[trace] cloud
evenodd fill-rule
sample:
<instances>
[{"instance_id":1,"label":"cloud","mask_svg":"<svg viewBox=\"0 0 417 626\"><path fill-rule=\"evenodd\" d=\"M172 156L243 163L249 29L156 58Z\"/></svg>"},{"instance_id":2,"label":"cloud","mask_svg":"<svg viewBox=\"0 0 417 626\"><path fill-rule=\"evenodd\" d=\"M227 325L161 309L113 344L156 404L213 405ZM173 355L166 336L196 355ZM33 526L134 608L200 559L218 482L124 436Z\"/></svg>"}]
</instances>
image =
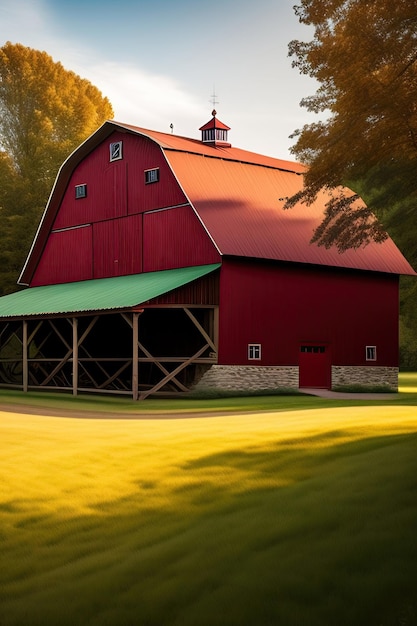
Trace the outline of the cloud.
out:
<instances>
[{"instance_id":1,"label":"cloud","mask_svg":"<svg viewBox=\"0 0 417 626\"><path fill-rule=\"evenodd\" d=\"M2 0L0 11L0 36L2 40L2 45L8 41L15 43L21 43L26 46L38 49L45 50L44 38L45 28L48 22L48 15L44 3L40 0Z\"/></svg>"},{"instance_id":2,"label":"cloud","mask_svg":"<svg viewBox=\"0 0 417 626\"><path fill-rule=\"evenodd\" d=\"M43 0L1 0L0 15L0 46L9 41L47 52L54 60L94 84L107 97L113 106L115 119L127 123L163 131L170 132L170 123L174 124L174 133L197 136L199 126L207 120L201 118L205 112L204 106L177 80L171 77L147 71L142 66L102 57L102 53L93 38L90 43L71 38L54 22L53 15Z\"/></svg>"},{"instance_id":3,"label":"cloud","mask_svg":"<svg viewBox=\"0 0 417 626\"><path fill-rule=\"evenodd\" d=\"M201 16L205 5L191 0L180 0L162 21L157 11L148 12L144 1L142 13L138 6L143 0L136 0L135 6L141 17L140 24L132 15L130 0L122 0L116 8L107 0L97 3L97 14L92 0L83 0L85 6L78 0L0 0L0 46L8 41L44 51L67 69L90 81L111 101L116 120L169 133L172 122L176 134L199 138L199 127L209 119L212 108L210 97L214 85L220 104L216 106L221 120L233 128L229 136L232 143L246 149L284 157L290 143L287 136L309 120L308 113L297 106L302 97L314 92L309 79L291 69L284 42L288 38L298 36L297 23L292 19L290 7L272 0L261 0L256 8L247 0L230 0L229 11L222 21L224 37L218 37L214 43L209 29L201 29ZM117 33L126 35L112 46L116 25ZM77 10L81 20L88 12L90 18L77 22ZM175 43L171 37L175 31ZM234 28L228 31L233 22Z\"/></svg>"},{"instance_id":4,"label":"cloud","mask_svg":"<svg viewBox=\"0 0 417 626\"><path fill-rule=\"evenodd\" d=\"M205 120L201 121L202 109L201 103L184 89L179 82L167 76L152 74L139 67L113 62L105 62L84 67L83 77L91 81L112 103L116 120L168 132L170 124L174 123L175 133L184 134L197 124L201 125Z\"/></svg>"}]
</instances>

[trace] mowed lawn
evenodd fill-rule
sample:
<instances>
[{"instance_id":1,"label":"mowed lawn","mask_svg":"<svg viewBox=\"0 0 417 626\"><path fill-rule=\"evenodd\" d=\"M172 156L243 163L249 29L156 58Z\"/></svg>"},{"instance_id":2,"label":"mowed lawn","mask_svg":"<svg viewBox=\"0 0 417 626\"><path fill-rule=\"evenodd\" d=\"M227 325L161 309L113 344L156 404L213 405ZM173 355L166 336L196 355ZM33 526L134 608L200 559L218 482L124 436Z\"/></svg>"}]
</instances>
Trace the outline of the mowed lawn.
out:
<instances>
[{"instance_id":1,"label":"mowed lawn","mask_svg":"<svg viewBox=\"0 0 417 626\"><path fill-rule=\"evenodd\" d=\"M0 626L164 626L271 625L294 626L384 626L417 624L417 409L412 378L399 405L348 401L342 407L312 399L310 408L301 410L273 410L237 415L224 413L214 417L155 419L87 419L35 416L0 411Z\"/></svg>"}]
</instances>

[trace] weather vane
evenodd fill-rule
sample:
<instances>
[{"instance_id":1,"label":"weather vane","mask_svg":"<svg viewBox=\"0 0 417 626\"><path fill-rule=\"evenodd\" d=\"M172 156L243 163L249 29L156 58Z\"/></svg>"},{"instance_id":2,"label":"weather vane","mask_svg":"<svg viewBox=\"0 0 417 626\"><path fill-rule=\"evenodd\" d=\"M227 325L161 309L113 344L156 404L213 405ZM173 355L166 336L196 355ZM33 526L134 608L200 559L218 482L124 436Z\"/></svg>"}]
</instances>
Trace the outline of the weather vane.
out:
<instances>
[{"instance_id":1,"label":"weather vane","mask_svg":"<svg viewBox=\"0 0 417 626\"><path fill-rule=\"evenodd\" d=\"M212 104L214 109L216 107L214 106L220 102L216 100L216 97L215 88L213 85L213 93L210 97L210 101Z\"/></svg>"}]
</instances>

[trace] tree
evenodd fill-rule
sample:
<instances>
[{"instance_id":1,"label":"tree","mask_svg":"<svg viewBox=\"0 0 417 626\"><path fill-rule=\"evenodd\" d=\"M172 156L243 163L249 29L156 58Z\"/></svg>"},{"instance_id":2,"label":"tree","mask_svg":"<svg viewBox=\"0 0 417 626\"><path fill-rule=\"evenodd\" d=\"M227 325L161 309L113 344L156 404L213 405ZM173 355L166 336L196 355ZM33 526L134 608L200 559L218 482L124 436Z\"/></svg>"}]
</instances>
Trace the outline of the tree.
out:
<instances>
[{"instance_id":1,"label":"tree","mask_svg":"<svg viewBox=\"0 0 417 626\"><path fill-rule=\"evenodd\" d=\"M324 220L314 234L313 241L328 247L335 244L340 251L365 244L371 240L380 241L386 237L385 230L393 205L415 205L417 198L417 109L415 99L417 89L417 0L313 0L302 0L295 10L300 22L314 27L314 39L309 42L291 41L288 54L294 58L292 65L318 81L319 87L316 93L300 102L307 110L324 115L326 119L305 126L292 135L297 140L292 149L294 155L309 166L305 179L305 191L288 199L287 208L299 201L311 202L321 188L327 188L331 193ZM341 193L342 184L356 190L358 186L369 191L366 206L357 192Z\"/></svg>"},{"instance_id":2,"label":"tree","mask_svg":"<svg viewBox=\"0 0 417 626\"><path fill-rule=\"evenodd\" d=\"M8 42L0 50L0 294L13 290L41 214L44 208L59 167L69 154L106 120L113 117L112 106L96 87L54 61L47 53Z\"/></svg>"}]
</instances>

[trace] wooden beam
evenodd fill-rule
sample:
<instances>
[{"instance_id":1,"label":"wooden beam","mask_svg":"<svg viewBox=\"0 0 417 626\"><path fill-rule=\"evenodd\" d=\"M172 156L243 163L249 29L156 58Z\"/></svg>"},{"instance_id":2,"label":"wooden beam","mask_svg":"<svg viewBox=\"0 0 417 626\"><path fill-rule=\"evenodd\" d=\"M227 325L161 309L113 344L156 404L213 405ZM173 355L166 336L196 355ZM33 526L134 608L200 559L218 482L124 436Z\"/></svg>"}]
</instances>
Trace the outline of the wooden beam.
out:
<instances>
[{"instance_id":1,"label":"wooden beam","mask_svg":"<svg viewBox=\"0 0 417 626\"><path fill-rule=\"evenodd\" d=\"M73 394L76 397L78 393L78 320L75 316L72 320L73 340L73 353L72 372Z\"/></svg>"},{"instance_id":2,"label":"wooden beam","mask_svg":"<svg viewBox=\"0 0 417 626\"><path fill-rule=\"evenodd\" d=\"M42 321L39 321L39 322L34 329L28 338L28 344L30 344L34 338L36 334L42 325Z\"/></svg>"},{"instance_id":3,"label":"wooden beam","mask_svg":"<svg viewBox=\"0 0 417 626\"><path fill-rule=\"evenodd\" d=\"M169 370L162 365L162 361L169 362L178 362L178 360L184 360L183 358L173 357L167 359L166 357L153 357L151 353L147 350L143 344L139 342L139 348L143 351L147 358L140 358L139 361L144 362L152 362L166 375L170 374ZM188 388L182 383L174 376L170 379L183 391L188 391Z\"/></svg>"},{"instance_id":4,"label":"wooden beam","mask_svg":"<svg viewBox=\"0 0 417 626\"><path fill-rule=\"evenodd\" d=\"M84 341L89 334L99 318L99 316L95 316L90 322L77 342L77 357L78 365L88 377L90 379L96 390L103 389L107 385L113 382L123 371L130 363L130 359L120 359L106 358L100 359L96 357L92 357L83 344ZM85 365L86 362L93 362L103 374L107 377L104 383L99 384L94 378L91 373ZM102 366L101 362L106 362L123 361L124 363L115 374L110 375L108 371ZM86 354L87 358L80 356L81 351ZM120 384L127 389L127 385L124 385L123 381L119 381Z\"/></svg>"},{"instance_id":5,"label":"wooden beam","mask_svg":"<svg viewBox=\"0 0 417 626\"><path fill-rule=\"evenodd\" d=\"M217 355L218 353L219 337L219 307L215 307L213 310L213 335L214 343L216 347L215 351Z\"/></svg>"},{"instance_id":6,"label":"wooden beam","mask_svg":"<svg viewBox=\"0 0 417 626\"><path fill-rule=\"evenodd\" d=\"M146 358L138 357L138 363L148 363L146 362L154 363L161 371L166 377L169 373L168 369L162 365L161 361L167 361L171 360L177 362L179 358L172 357L172 359L160 358L155 358L145 347L138 339L138 346L146 356ZM184 386L175 376L171 379L181 390L182 391L188 391L188 387ZM123 319L131 326L132 324L129 318L123 313L122 314ZM139 338L139 332L138 335Z\"/></svg>"},{"instance_id":7,"label":"wooden beam","mask_svg":"<svg viewBox=\"0 0 417 626\"><path fill-rule=\"evenodd\" d=\"M142 352L146 355L146 359L138 357L138 362L145 362L149 361L153 363L162 371L165 376L169 374L169 371L162 365L161 360L152 356L152 355L138 339L138 346ZM183 391L188 391L187 387L174 377L173 376L172 381ZM130 319L124 314L121 315L129 325L132 326ZM178 358L172 358L171 360L175 362L178 361Z\"/></svg>"},{"instance_id":8,"label":"wooden beam","mask_svg":"<svg viewBox=\"0 0 417 626\"><path fill-rule=\"evenodd\" d=\"M216 346L213 341L213 340L207 333L192 313L188 308L184 307L183 309L189 318L200 332L209 345L213 350L214 351L216 351Z\"/></svg>"},{"instance_id":9,"label":"wooden beam","mask_svg":"<svg viewBox=\"0 0 417 626\"><path fill-rule=\"evenodd\" d=\"M134 312L132 316L132 396L134 401L138 401L138 385L139 381L138 358L138 339L139 335L138 330L138 321L140 313Z\"/></svg>"},{"instance_id":10,"label":"wooden beam","mask_svg":"<svg viewBox=\"0 0 417 626\"><path fill-rule=\"evenodd\" d=\"M176 376L180 371L186 367L191 363L197 360L200 355L209 347L206 343L201 349L188 359L182 363L170 373L166 377L160 381L150 389L145 392L142 392L139 397L140 401L144 399L149 395L156 392L168 382Z\"/></svg>"},{"instance_id":11,"label":"wooden beam","mask_svg":"<svg viewBox=\"0 0 417 626\"><path fill-rule=\"evenodd\" d=\"M69 349L63 358L62 358L58 364L48 376L44 380L39 386L47 386L49 382L53 379L56 374L70 358L72 354L72 348L58 330L51 320L48 320L50 325L61 340L64 345ZM48 362L51 362L50 358Z\"/></svg>"},{"instance_id":12,"label":"wooden beam","mask_svg":"<svg viewBox=\"0 0 417 626\"><path fill-rule=\"evenodd\" d=\"M23 392L28 392L28 325L26 320L23 320L23 339L22 343L23 357L22 361L23 369Z\"/></svg>"},{"instance_id":13,"label":"wooden beam","mask_svg":"<svg viewBox=\"0 0 417 626\"><path fill-rule=\"evenodd\" d=\"M121 367L111 376L103 383L96 388L98 389L104 389L105 386L108 385L118 378L121 373L131 364L131 360L130 359L126 361L125 361ZM125 384L123 386L126 388ZM118 382L121 383L121 381Z\"/></svg>"}]
</instances>

